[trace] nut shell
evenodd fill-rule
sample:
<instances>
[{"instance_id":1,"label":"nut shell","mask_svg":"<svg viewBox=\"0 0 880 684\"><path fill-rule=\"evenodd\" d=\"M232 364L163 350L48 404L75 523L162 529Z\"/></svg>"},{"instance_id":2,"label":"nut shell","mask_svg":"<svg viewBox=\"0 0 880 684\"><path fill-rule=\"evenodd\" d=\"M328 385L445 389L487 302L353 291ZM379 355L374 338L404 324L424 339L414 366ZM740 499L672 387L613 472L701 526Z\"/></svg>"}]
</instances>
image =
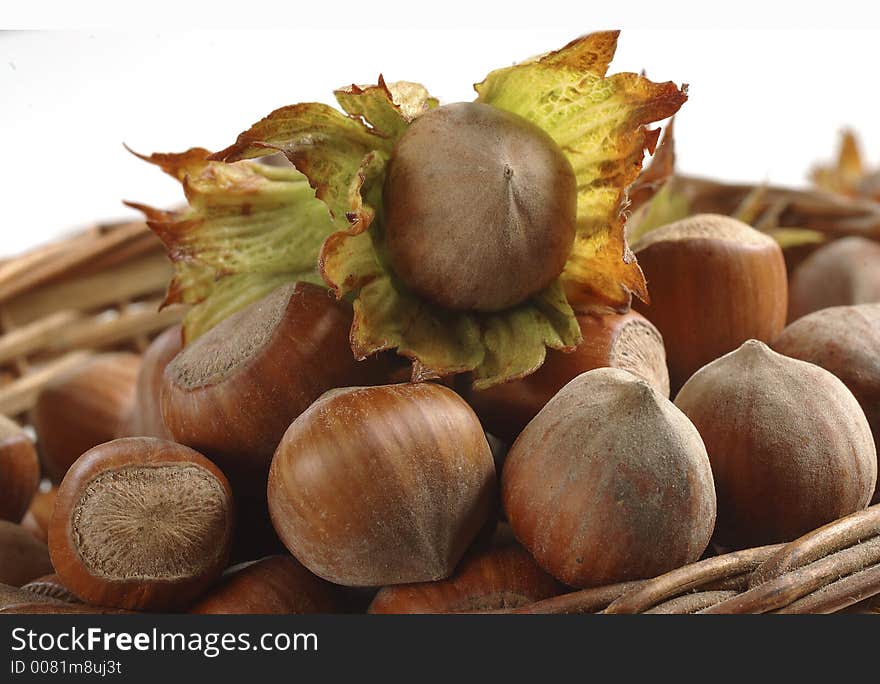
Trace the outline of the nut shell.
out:
<instances>
[{"instance_id":1,"label":"nut shell","mask_svg":"<svg viewBox=\"0 0 880 684\"><path fill-rule=\"evenodd\" d=\"M268 485L269 507L274 526L285 545L310 571L330 581L349 586L373 586L437 580L448 576L485 522L493 506L496 483L492 455L477 417L459 395L440 385L425 383L334 390L325 394L290 426L273 459Z\"/></svg>"},{"instance_id":2,"label":"nut shell","mask_svg":"<svg viewBox=\"0 0 880 684\"><path fill-rule=\"evenodd\" d=\"M263 299L237 312L185 347L165 369L161 394L163 419L176 440L195 449L217 462L240 492L265 495L266 475L274 452L291 421L312 404L326 389L353 384L368 384L377 370L374 364L354 360L348 339L352 316L349 304L333 300L325 289L305 282L280 287Z\"/></svg>"},{"instance_id":3,"label":"nut shell","mask_svg":"<svg viewBox=\"0 0 880 684\"><path fill-rule=\"evenodd\" d=\"M795 269L791 276L788 320L793 321L812 312L829 307L860 304L880 301L880 243L861 237L853 236L836 240L816 250Z\"/></svg>"},{"instance_id":4,"label":"nut shell","mask_svg":"<svg viewBox=\"0 0 880 684\"><path fill-rule=\"evenodd\" d=\"M37 433L40 456L44 474L56 483L60 482L70 465L84 453L93 447L114 439L129 416L134 402L134 394L141 357L130 353L109 353L94 356L46 386L39 394L33 412L33 423Z\"/></svg>"},{"instance_id":5,"label":"nut shell","mask_svg":"<svg viewBox=\"0 0 880 684\"><path fill-rule=\"evenodd\" d=\"M39 462L33 442L17 423L0 414L0 520L20 522L25 514L36 491L40 480Z\"/></svg>"},{"instance_id":6,"label":"nut shell","mask_svg":"<svg viewBox=\"0 0 880 684\"><path fill-rule=\"evenodd\" d=\"M233 523L233 502L228 480L214 464L188 447L155 438L125 438L94 447L74 463L59 488L49 532L49 547L53 565L62 583L84 602L95 605L134 610L167 610L185 607L218 577L227 563Z\"/></svg>"},{"instance_id":7,"label":"nut shell","mask_svg":"<svg viewBox=\"0 0 880 684\"><path fill-rule=\"evenodd\" d=\"M380 590L369 607L369 613L416 613L421 614L487 611L514 608L563 593L564 587L539 567L525 549L515 543L506 546L468 555L450 578L435 582L411 584L387 587Z\"/></svg>"},{"instance_id":8,"label":"nut shell","mask_svg":"<svg viewBox=\"0 0 880 684\"><path fill-rule=\"evenodd\" d=\"M715 541L725 547L740 548L789 541L829 522L864 508L872 497L877 477L876 450L867 420L855 397L838 378L816 365L779 355L759 341L749 341L733 352L702 368L686 383L674 402L694 422L703 437L712 466L718 497L718 513Z\"/></svg>"},{"instance_id":9,"label":"nut shell","mask_svg":"<svg viewBox=\"0 0 880 684\"><path fill-rule=\"evenodd\" d=\"M45 544L36 539L26 530L19 525L6 521L0 521L0 583L19 587L36 578L51 573L53 570L48 550Z\"/></svg>"},{"instance_id":10,"label":"nut shell","mask_svg":"<svg viewBox=\"0 0 880 684\"><path fill-rule=\"evenodd\" d=\"M144 352L137 377L134 402L129 416L121 427L118 437L140 436L172 439L172 435L165 425L161 411L160 394L164 370L181 349L182 343L182 332L180 326L173 326L156 337Z\"/></svg>"},{"instance_id":11,"label":"nut shell","mask_svg":"<svg viewBox=\"0 0 880 684\"><path fill-rule=\"evenodd\" d=\"M53 485L47 489L40 487L34 495L27 511L21 522L22 526L36 538L44 543L48 541L48 530L53 512L55 500L58 488Z\"/></svg>"},{"instance_id":12,"label":"nut shell","mask_svg":"<svg viewBox=\"0 0 880 684\"><path fill-rule=\"evenodd\" d=\"M770 343L785 326L787 301L787 275L782 251L775 240L730 217L710 214L700 214L662 227L648 233L632 247L647 280L651 298L650 306L635 302L634 306L658 328L664 340L673 395L692 374L707 363L735 349L748 339L757 339Z\"/></svg>"},{"instance_id":13,"label":"nut shell","mask_svg":"<svg viewBox=\"0 0 880 684\"><path fill-rule=\"evenodd\" d=\"M601 367L616 367L630 372L652 384L664 396L669 396L669 379L663 341L657 328L639 313L632 311L625 314L582 314L577 317L584 341L571 353L548 350L545 362L538 370L522 379L501 384L483 391L465 390L465 396L480 418L487 431L510 444L525 427L563 386L581 373Z\"/></svg>"},{"instance_id":14,"label":"nut shell","mask_svg":"<svg viewBox=\"0 0 880 684\"><path fill-rule=\"evenodd\" d=\"M603 368L584 373L567 384L521 433L508 454L502 474L502 498L507 517L516 536L545 570L566 584L583 588L655 576L698 559L708 544L713 528L716 504L711 469L701 438L687 417L647 382L619 369Z\"/></svg>"},{"instance_id":15,"label":"nut shell","mask_svg":"<svg viewBox=\"0 0 880 684\"><path fill-rule=\"evenodd\" d=\"M247 560L280 552L284 548L271 528L266 499L268 471L274 452L290 423L324 392L335 387L382 382L383 364L375 359L358 362L353 356L348 339L353 316L349 303L334 300L325 289L305 282L281 286L265 297L234 314L186 346L165 369L161 391L162 417L175 440L199 451L219 465L232 484L238 506L239 523L233 553L235 560Z\"/></svg>"},{"instance_id":16,"label":"nut shell","mask_svg":"<svg viewBox=\"0 0 880 684\"><path fill-rule=\"evenodd\" d=\"M876 445L880 436L880 352L880 304L857 305L825 308L802 317L790 324L772 344L772 348L780 354L818 365L838 377L855 396L866 416ZM876 487L872 500L873 504L880 502L880 487Z\"/></svg>"},{"instance_id":17,"label":"nut shell","mask_svg":"<svg viewBox=\"0 0 880 684\"><path fill-rule=\"evenodd\" d=\"M231 569L224 576L216 587L198 601L188 612L202 614L304 614L341 612L344 604L340 588L319 578L307 570L294 558L288 555L278 555L269 557Z\"/></svg>"},{"instance_id":18,"label":"nut shell","mask_svg":"<svg viewBox=\"0 0 880 684\"><path fill-rule=\"evenodd\" d=\"M480 102L452 103L420 115L398 140L388 167L384 189L384 239L394 271L415 293L443 307L464 310L498 311L515 305L547 287L562 271L573 245L577 212L577 183L571 164L553 139L540 127L519 115Z\"/></svg>"}]
</instances>

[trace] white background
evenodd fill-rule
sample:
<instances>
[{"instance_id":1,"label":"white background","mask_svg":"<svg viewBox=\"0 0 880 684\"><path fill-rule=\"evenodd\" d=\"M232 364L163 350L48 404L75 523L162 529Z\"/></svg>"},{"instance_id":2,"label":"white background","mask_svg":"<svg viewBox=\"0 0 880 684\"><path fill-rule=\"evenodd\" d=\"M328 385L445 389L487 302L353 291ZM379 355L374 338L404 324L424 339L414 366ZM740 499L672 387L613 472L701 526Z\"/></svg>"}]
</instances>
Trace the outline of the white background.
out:
<instances>
[{"instance_id":1,"label":"white background","mask_svg":"<svg viewBox=\"0 0 880 684\"><path fill-rule=\"evenodd\" d=\"M136 18L122 14L121 5L80 2L57 5L52 13L19 14L7 27L62 26L67 31L0 33L0 254L16 253L95 220L137 216L120 203L123 198L166 207L182 198L177 182L124 151L122 142L141 152L181 151L191 146L223 148L250 124L277 107L301 101L331 101L334 86L374 82L380 71L389 80L418 80L444 101L473 99L472 85L492 69L559 47L583 32L624 26L612 71L647 71L651 79L690 83L690 97L676 123L680 170L727 179L803 184L813 163L834 156L841 128L849 125L859 131L871 162L880 166L880 27L867 4L825 3L827 16L805 4L798 12L758 2L710 3L715 9L684 5L678 15L669 4L627 3L627 14L594 8L588 11L548 2L495 5L459 2L411 3L328 3L304 22L297 19L297 6L241 0L235 4L213 3L211 14L159 2ZM107 25L127 18L124 31Z\"/></svg>"}]
</instances>

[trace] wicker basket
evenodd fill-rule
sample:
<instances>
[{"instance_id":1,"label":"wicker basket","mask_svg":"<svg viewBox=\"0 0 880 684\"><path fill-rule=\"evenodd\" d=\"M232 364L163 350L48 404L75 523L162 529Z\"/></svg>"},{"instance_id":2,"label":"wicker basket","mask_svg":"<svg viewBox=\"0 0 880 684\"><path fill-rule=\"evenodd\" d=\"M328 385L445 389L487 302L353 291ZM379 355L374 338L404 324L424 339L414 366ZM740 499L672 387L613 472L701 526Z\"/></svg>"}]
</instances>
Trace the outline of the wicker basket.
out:
<instances>
[{"instance_id":1,"label":"wicker basket","mask_svg":"<svg viewBox=\"0 0 880 684\"><path fill-rule=\"evenodd\" d=\"M27 415L43 385L97 351L126 349L142 352L154 335L183 318L181 306L158 311L172 270L160 242L141 221L98 226L0 264L0 412L27 422ZM880 504L816 530L789 544L756 548L711 557L649 580L573 592L502 613L793 613L842 611L880 613Z\"/></svg>"},{"instance_id":2,"label":"wicker basket","mask_svg":"<svg viewBox=\"0 0 880 684\"><path fill-rule=\"evenodd\" d=\"M163 246L142 221L95 226L73 236L0 263L0 396L0 413L27 421L26 413L32 407L41 388L95 351L114 350L144 351L152 336L183 318L179 306L158 311L172 271Z\"/></svg>"}]
</instances>

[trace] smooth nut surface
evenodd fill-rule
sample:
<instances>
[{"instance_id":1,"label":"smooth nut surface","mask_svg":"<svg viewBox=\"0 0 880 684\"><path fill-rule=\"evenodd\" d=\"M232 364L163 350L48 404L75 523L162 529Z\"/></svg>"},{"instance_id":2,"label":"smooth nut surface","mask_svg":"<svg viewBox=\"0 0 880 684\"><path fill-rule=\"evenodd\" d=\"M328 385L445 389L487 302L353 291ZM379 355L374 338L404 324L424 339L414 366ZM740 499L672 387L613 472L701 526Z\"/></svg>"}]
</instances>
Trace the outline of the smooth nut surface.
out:
<instances>
[{"instance_id":1,"label":"smooth nut surface","mask_svg":"<svg viewBox=\"0 0 880 684\"><path fill-rule=\"evenodd\" d=\"M46 544L36 539L27 531L19 525L6 521L0 520L0 583L18 587L38 577L52 572L52 566Z\"/></svg>"},{"instance_id":2,"label":"smooth nut surface","mask_svg":"<svg viewBox=\"0 0 880 684\"><path fill-rule=\"evenodd\" d=\"M818 249L803 261L794 271L791 277L788 320L793 321L812 312L835 306L860 304L880 301L880 244L872 240L856 236L852 236L836 240Z\"/></svg>"},{"instance_id":3,"label":"smooth nut surface","mask_svg":"<svg viewBox=\"0 0 880 684\"><path fill-rule=\"evenodd\" d=\"M866 507L874 490L877 474L876 450L868 423L855 397L838 378L816 365L779 355L761 342L751 341L700 370L686 383L674 402L693 421L705 442L714 474L718 497L718 516L715 541L726 547L741 548L793 540L810 530Z\"/></svg>"},{"instance_id":4,"label":"smooth nut surface","mask_svg":"<svg viewBox=\"0 0 880 684\"><path fill-rule=\"evenodd\" d=\"M489 515L495 493L495 476L492 455L477 417L462 399L446 387L425 383L334 390L327 393L292 423L275 454L269 477L269 508L276 531L290 551L312 572L330 581L349 586L373 586L435 580L448 576Z\"/></svg>"},{"instance_id":5,"label":"smooth nut surface","mask_svg":"<svg viewBox=\"0 0 880 684\"><path fill-rule=\"evenodd\" d=\"M340 612L344 606L340 588L315 576L290 555L275 555L235 567L226 572L219 582L188 611L200 614L303 614Z\"/></svg>"},{"instance_id":6,"label":"smooth nut surface","mask_svg":"<svg viewBox=\"0 0 880 684\"><path fill-rule=\"evenodd\" d=\"M369 613L415 613L420 614L486 611L520 607L562 593L563 587L536 564L528 552L516 543L467 555L451 578L434 582L411 584L386 587L380 590L369 607Z\"/></svg>"},{"instance_id":7,"label":"smooth nut surface","mask_svg":"<svg viewBox=\"0 0 880 684\"><path fill-rule=\"evenodd\" d=\"M716 500L711 470L702 439L686 416L645 381L619 369L601 368L582 374L566 385L521 433L508 454L502 474L502 497L505 511L516 536L545 570L567 585L586 587L651 577L698 559L708 543L714 525Z\"/></svg>"},{"instance_id":8,"label":"smooth nut surface","mask_svg":"<svg viewBox=\"0 0 880 684\"><path fill-rule=\"evenodd\" d=\"M651 299L650 306L635 301L633 306L657 327L665 343L672 393L676 393L690 376L707 363L735 349L748 339L757 339L770 343L785 326L787 301L787 277L783 253L774 239L729 216L700 214L659 228L648 233L632 247L646 276Z\"/></svg>"},{"instance_id":9,"label":"smooth nut surface","mask_svg":"<svg viewBox=\"0 0 880 684\"><path fill-rule=\"evenodd\" d=\"M562 272L575 236L577 188L574 173L567 158L548 134L523 117L483 103L452 103L424 113L409 126L396 145L385 181L385 239L394 271L415 293L446 308L493 311L511 307L548 286Z\"/></svg>"},{"instance_id":10,"label":"smooth nut surface","mask_svg":"<svg viewBox=\"0 0 880 684\"><path fill-rule=\"evenodd\" d=\"M0 414L0 519L18 523L22 520L38 487L40 479L40 470L38 457L33 442L18 424Z\"/></svg>"},{"instance_id":11,"label":"smooth nut surface","mask_svg":"<svg viewBox=\"0 0 880 684\"><path fill-rule=\"evenodd\" d=\"M129 353L110 353L96 355L52 382L40 392L33 413L33 421L37 434L40 456L45 475L55 482L60 482L70 465L85 452L95 446L114 439L130 414L134 401L140 356Z\"/></svg>"},{"instance_id":12,"label":"smooth nut surface","mask_svg":"<svg viewBox=\"0 0 880 684\"><path fill-rule=\"evenodd\" d=\"M772 348L780 354L818 365L841 379L858 401L866 416L876 445L880 436L880 350L880 304L857 305L825 308L802 317L790 324L772 344ZM875 490L872 503L880 502L880 485Z\"/></svg>"},{"instance_id":13,"label":"smooth nut surface","mask_svg":"<svg viewBox=\"0 0 880 684\"><path fill-rule=\"evenodd\" d=\"M129 416L120 429L118 437L141 436L171 439L171 434L164 422L161 411L160 394L164 370L181 349L182 341L182 332L180 326L173 326L157 336L143 353L136 384L134 403Z\"/></svg>"}]
</instances>

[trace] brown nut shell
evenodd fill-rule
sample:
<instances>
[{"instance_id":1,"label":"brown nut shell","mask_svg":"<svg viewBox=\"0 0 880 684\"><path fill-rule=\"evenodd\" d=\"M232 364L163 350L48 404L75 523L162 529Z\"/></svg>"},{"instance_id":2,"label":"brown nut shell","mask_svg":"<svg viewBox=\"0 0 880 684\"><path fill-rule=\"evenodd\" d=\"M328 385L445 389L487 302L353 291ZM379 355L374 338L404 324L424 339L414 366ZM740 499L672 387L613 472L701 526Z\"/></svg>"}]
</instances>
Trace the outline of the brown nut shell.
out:
<instances>
[{"instance_id":1,"label":"brown nut shell","mask_svg":"<svg viewBox=\"0 0 880 684\"><path fill-rule=\"evenodd\" d=\"M172 435L165 425L161 412L160 393L164 371L167 366L180 350L182 345L182 332L180 326L173 326L156 337L143 353L136 383L134 402L130 414L120 429L118 437L141 436L172 439Z\"/></svg>"},{"instance_id":2,"label":"brown nut shell","mask_svg":"<svg viewBox=\"0 0 880 684\"><path fill-rule=\"evenodd\" d=\"M457 394L439 384L425 383L341 389L328 392L291 424L275 454L269 477L269 508L276 531L290 551L312 572L330 581L348 586L377 586L447 578L485 522L493 508L496 483L492 455L477 416Z\"/></svg>"},{"instance_id":3,"label":"brown nut shell","mask_svg":"<svg viewBox=\"0 0 880 684\"><path fill-rule=\"evenodd\" d=\"M880 244L872 240L856 236L852 236L836 240L816 250L795 269L791 276L789 297L788 320L793 321L812 312L829 307L860 304L880 301Z\"/></svg>"},{"instance_id":4,"label":"brown nut shell","mask_svg":"<svg viewBox=\"0 0 880 684\"><path fill-rule=\"evenodd\" d=\"M229 569L217 585L198 601L188 612L202 614L305 614L342 612L344 604L341 588L326 581L311 573L290 555L275 555Z\"/></svg>"},{"instance_id":5,"label":"brown nut shell","mask_svg":"<svg viewBox=\"0 0 880 684\"><path fill-rule=\"evenodd\" d=\"M60 486L49 532L49 548L54 567L63 584L84 602L96 605L136 610L162 611L185 607L218 577L227 563L233 523L233 500L229 484L222 472L206 458L188 447L155 438L124 438L92 448L73 465Z\"/></svg>"},{"instance_id":6,"label":"brown nut shell","mask_svg":"<svg viewBox=\"0 0 880 684\"><path fill-rule=\"evenodd\" d=\"M307 283L297 283L281 286L265 297L234 314L186 346L165 369L161 394L163 419L175 440L199 451L218 464L233 485L239 512L239 529L236 534L235 559L248 560L284 550L270 524L266 499L266 486L270 461L289 424L327 389L355 384L369 385L381 380L382 362L372 359L361 362L354 359L348 340L353 315L349 303L334 300L326 289Z\"/></svg>"},{"instance_id":7,"label":"brown nut shell","mask_svg":"<svg viewBox=\"0 0 880 684\"><path fill-rule=\"evenodd\" d=\"M525 427L562 387L581 373L601 367L613 367L628 371L646 380L665 396L669 396L669 378L663 340L655 326L638 312L632 311L625 314L581 314L577 317L584 341L572 353L548 350L545 362L538 370L522 379L509 382L481 391L466 389L463 394L480 418L486 430L509 445Z\"/></svg>"},{"instance_id":8,"label":"brown nut shell","mask_svg":"<svg viewBox=\"0 0 880 684\"><path fill-rule=\"evenodd\" d=\"M38 577L51 573L53 569L46 544L36 539L26 530L21 526L8 521L0 521L0 583L19 587Z\"/></svg>"},{"instance_id":9,"label":"brown nut shell","mask_svg":"<svg viewBox=\"0 0 880 684\"><path fill-rule=\"evenodd\" d=\"M483 103L465 102L441 106L419 116L399 138L389 163L384 188L384 237L391 263L397 276L420 296L448 309L494 311L512 307L550 285L563 270L574 241L577 212L577 182L570 163L557 144L543 129L521 116Z\"/></svg>"},{"instance_id":10,"label":"brown nut shell","mask_svg":"<svg viewBox=\"0 0 880 684\"><path fill-rule=\"evenodd\" d=\"M33 496L29 507L21 522L22 526L36 538L44 543L48 542L48 530L54 508L54 504L58 489L53 485L47 487L49 481L44 481Z\"/></svg>"},{"instance_id":11,"label":"brown nut shell","mask_svg":"<svg viewBox=\"0 0 880 684\"><path fill-rule=\"evenodd\" d=\"M648 233L632 246L647 280L651 299L650 305L633 303L658 329L664 340L673 395L694 372L707 363L735 349L748 339L772 342L785 326L787 299L787 275L782 251L776 241L733 218L719 215L701 214L662 227Z\"/></svg>"},{"instance_id":12,"label":"brown nut shell","mask_svg":"<svg viewBox=\"0 0 880 684\"><path fill-rule=\"evenodd\" d=\"M716 502L711 470L704 446L694 425L670 401L645 381L619 369L601 368L580 375L565 386L526 427L511 448L502 472L502 501L514 534L545 570L569 586L588 587L652 577L697 560L709 542L714 523Z\"/></svg>"},{"instance_id":13,"label":"brown nut shell","mask_svg":"<svg viewBox=\"0 0 880 684\"><path fill-rule=\"evenodd\" d=\"M516 543L468 555L449 579L433 582L401 585L382 588L371 603L368 613L411 613L424 614L470 612L515 608L563 593L564 587L538 566L526 550Z\"/></svg>"},{"instance_id":14,"label":"brown nut shell","mask_svg":"<svg viewBox=\"0 0 880 684\"><path fill-rule=\"evenodd\" d=\"M18 424L0 414L0 519L17 523L21 521L27 510L40 482L40 470L38 457L33 442Z\"/></svg>"},{"instance_id":15,"label":"brown nut shell","mask_svg":"<svg viewBox=\"0 0 880 684\"><path fill-rule=\"evenodd\" d=\"M880 436L880 304L857 305L825 308L802 317L785 328L780 336L773 342L772 347L778 353L820 366L842 380L858 401L866 416L876 445ZM880 502L880 486L877 486L872 499L873 504Z\"/></svg>"},{"instance_id":16,"label":"brown nut shell","mask_svg":"<svg viewBox=\"0 0 880 684\"><path fill-rule=\"evenodd\" d=\"M674 403L693 421L703 438L712 465L718 496L718 512L715 540L719 545L736 549L791 540L836 519L864 508L872 497L877 477L877 462L875 446L867 420L855 397L838 378L816 365L777 354L761 342L753 340L701 369L685 384Z\"/></svg>"},{"instance_id":17,"label":"brown nut shell","mask_svg":"<svg viewBox=\"0 0 880 684\"><path fill-rule=\"evenodd\" d=\"M95 446L114 439L129 415L134 402L134 394L141 357L130 353L108 353L94 356L53 381L40 392L33 410L33 423L37 433L39 451L44 474L56 483L60 482L70 465L85 452Z\"/></svg>"}]
</instances>

